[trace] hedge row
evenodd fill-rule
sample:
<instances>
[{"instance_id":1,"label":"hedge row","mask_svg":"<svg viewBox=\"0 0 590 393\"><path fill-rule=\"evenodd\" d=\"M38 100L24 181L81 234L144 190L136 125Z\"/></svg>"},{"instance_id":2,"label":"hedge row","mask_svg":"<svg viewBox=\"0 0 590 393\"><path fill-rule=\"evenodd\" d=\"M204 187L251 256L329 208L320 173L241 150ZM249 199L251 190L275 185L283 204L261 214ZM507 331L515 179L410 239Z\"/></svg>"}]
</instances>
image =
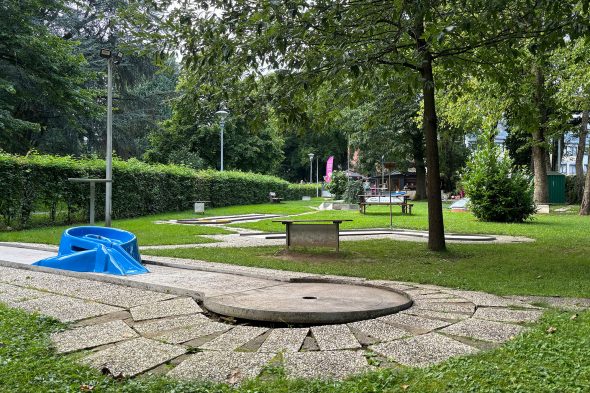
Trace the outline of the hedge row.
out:
<instances>
[{"instance_id":1,"label":"hedge row","mask_svg":"<svg viewBox=\"0 0 590 393\"><path fill-rule=\"evenodd\" d=\"M196 171L186 167L171 165L151 165L132 159L128 161L115 160L113 164L113 218L126 218L171 211L189 210L194 200L210 200L212 206L223 206L262 203L268 201L268 194L272 191L287 200L300 199L304 195L311 195L310 186L293 185L277 177L231 171L222 172L212 171ZM63 221L69 222L85 219L88 213L89 195L88 185L70 182L67 178L104 178L104 161L99 159L80 159L33 154L25 157L0 153L0 217L7 226L28 227L34 211L47 211L50 222L58 221L58 212L65 211ZM96 202L97 218L104 215L104 185L97 185Z\"/></svg>"}]
</instances>

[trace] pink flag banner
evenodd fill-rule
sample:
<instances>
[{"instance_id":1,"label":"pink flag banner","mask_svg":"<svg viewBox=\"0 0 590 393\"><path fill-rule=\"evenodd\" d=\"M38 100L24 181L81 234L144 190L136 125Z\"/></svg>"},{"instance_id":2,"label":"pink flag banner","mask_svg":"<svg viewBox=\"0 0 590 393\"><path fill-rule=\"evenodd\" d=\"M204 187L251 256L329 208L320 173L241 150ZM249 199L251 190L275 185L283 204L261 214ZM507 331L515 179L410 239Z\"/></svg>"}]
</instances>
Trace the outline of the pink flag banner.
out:
<instances>
[{"instance_id":1,"label":"pink flag banner","mask_svg":"<svg viewBox=\"0 0 590 393\"><path fill-rule=\"evenodd\" d=\"M326 182L326 183L330 183L333 170L333 166L334 156L330 156L327 161L326 166L326 176L324 177Z\"/></svg>"}]
</instances>

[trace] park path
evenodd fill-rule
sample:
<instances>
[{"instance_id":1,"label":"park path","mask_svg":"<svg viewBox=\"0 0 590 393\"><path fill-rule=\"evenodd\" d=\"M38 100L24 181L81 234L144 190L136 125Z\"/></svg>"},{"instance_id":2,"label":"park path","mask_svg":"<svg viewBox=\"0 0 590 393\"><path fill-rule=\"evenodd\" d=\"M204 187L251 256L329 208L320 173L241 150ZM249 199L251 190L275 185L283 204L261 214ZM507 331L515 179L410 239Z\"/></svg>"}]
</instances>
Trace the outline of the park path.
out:
<instances>
[{"instance_id":1,"label":"park path","mask_svg":"<svg viewBox=\"0 0 590 393\"><path fill-rule=\"evenodd\" d=\"M51 249L38 250L0 245L0 301L17 308L50 316L68 324L69 328L50 337L54 346L59 353L83 352L82 362L116 375L133 376L144 373L166 374L174 378L238 383L244 378L258 376L266 367L281 365L289 377L320 378L342 378L379 367L387 367L395 364L420 367L438 363L454 356L468 355L497 346L523 332L542 315L543 309L533 303L575 310L590 308L590 299L535 297L503 297L485 293L412 283L301 273L174 258L147 257L150 274L120 278L100 274L68 272L31 266L33 261L55 254ZM277 327L238 322L213 316L201 307L203 297L289 282L303 278L315 278L330 282L388 287L408 294L415 303L411 307L396 314L352 323L317 326Z\"/></svg>"}]
</instances>

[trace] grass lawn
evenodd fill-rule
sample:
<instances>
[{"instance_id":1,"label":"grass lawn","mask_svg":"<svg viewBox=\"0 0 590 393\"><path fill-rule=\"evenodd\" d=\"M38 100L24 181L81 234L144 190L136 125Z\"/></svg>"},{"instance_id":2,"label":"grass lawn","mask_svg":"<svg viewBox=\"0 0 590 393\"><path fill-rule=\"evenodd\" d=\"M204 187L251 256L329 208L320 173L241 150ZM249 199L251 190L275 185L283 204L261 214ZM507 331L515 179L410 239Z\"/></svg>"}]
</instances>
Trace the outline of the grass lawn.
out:
<instances>
[{"instance_id":1,"label":"grass lawn","mask_svg":"<svg viewBox=\"0 0 590 393\"><path fill-rule=\"evenodd\" d=\"M454 359L426 369L405 368L384 369L355 377L345 381L314 381L286 379L280 366L267 369L260 378L248 381L236 388L208 383L175 381L159 376L146 376L118 381L102 375L97 371L77 363L75 355L65 356L55 354L49 346L48 335L64 326L48 318L26 314L22 311L8 308L0 304L0 392L76 392L91 388L97 392L234 392L238 393L271 392L285 393L302 392L310 393L405 392L584 392L590 384L590 313L586 311L573 320L570 313L551 311L527 333L497 349L473 356ZM550 326L556 329L553 334L546 331Z\"/></svg>"},{"instance_id":2,"label":"grass lawn","mask_svg":"<svg viewBox=\"0 0 590 393\"><path fill-rule=\"evenodd\" d=\"M373 240L341 243L343 252L339 255L329 251L315 250L302 250L298 252L282 253L280 247L267 247L232 249L200 249L150 250L144 254L189 258L243 265L320 273L357 276L375 279L387 279L436 284L501 294L528 294L590 297L590 240L588 233L590 218L571 214L538 215L532 222L521 224L481 223L468 213L455 213L446 211L445 224L448 232L494 234L525 236L537 240L532 243L506 244L448 244L448 251L444 253L435 253L427 251L425 243L385 240ZM343 223L343 228L366 228L387 226L389 222L388 209L380 207L370 207L371 214L361 215L355 211L324 211L311 215L306 218L353 218L353 223ZM415 214L402 216L398 211L394 219L395 227L418 229L427 229L426 203L415 203ZM268 231L283 231L282 225L268 221L234 224L238 226Z\"/></svg>"},{"instance_id":3,"label":"grass lawn","mask_svg":"<svg viewBox=\"0 0 590 393\"><path fill-rule=\"evenodd\" d=\"M212 240L199 236L207 234L222 234L231 232L218 228L194 225L158 224L154 221L200 217L204 216L190 211L181 212L167 213L131 219L113 220L113 227L130 231L136 234L141 245L193 244L211 242ZM205 216L243 214L248 213L281 214L295 214L310 211L310 201L297 201L286 204L269 204L225 207L223 208L207 209ZM63 231L72 225L66 226L42 227L20 231L0 231L0 241L11 242L26 242L50 244L59 244L60 238ZM103 225L99 221L96 225ZM76 226L85 224L72 224Z\"/></svg>"}]
</instances>

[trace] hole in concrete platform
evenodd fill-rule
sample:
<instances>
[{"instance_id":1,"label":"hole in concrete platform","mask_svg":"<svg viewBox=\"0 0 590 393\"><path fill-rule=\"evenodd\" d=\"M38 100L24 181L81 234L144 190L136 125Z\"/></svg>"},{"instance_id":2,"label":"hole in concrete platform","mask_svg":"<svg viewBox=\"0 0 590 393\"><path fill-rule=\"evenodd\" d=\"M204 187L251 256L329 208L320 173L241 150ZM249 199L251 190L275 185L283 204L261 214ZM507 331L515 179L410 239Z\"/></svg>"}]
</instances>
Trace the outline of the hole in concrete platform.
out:
<instances>
[{"instance_id":1,"label":"hole in concrete platform","mask_svg":"<svg viewBox=\"0 0 590 393\"><path fill-rule=\"evenodd\" d=\"M317 299L317 297L313 296L304 296L301 298L306 299L310 299L314 300L312 299Z\"/></svg>"}]
</instances>

